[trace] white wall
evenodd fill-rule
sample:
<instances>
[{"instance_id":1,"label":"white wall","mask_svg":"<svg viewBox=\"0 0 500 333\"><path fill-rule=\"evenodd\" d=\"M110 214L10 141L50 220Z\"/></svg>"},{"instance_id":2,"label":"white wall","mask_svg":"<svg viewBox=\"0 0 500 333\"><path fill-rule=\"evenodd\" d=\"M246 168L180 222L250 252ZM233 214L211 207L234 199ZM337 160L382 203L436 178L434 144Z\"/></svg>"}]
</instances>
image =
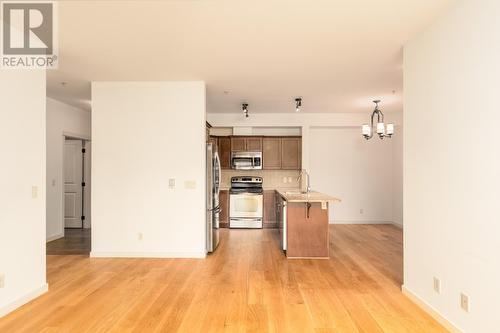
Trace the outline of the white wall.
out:
<instances>
[{"instance_id":1,"label":"white wall","mask_svg":"<svg viewBox=\"0 0 500 333\"><path fill-rule=\"evenodd\" d=\"M5 276L5 287L0 289L0 317L47 290L45 274L45 161L45 72L34 70L2 70L0 74L0 144L1 160L0 187L0 274ZM35 186L36 193L32 193Z\"/></svg>"},{"instance_id":2,"label":"white wall","mask_svg":"<svg viewBox=\"0 0 500 333\"><path fill-rule=\"evenodd\" d=\"M404 133L403 126L396 126L395 131L398 134L391 138L392 142L392 222L397 225L403 226L403 150L403 143Z\"/></svg>"},{"instance_id":3,"label":"white wall","mask_svg":"<svg viewBox=\"0 0 500 333\"><path fill-rule=\"evenodd\" d=\"M392 139L381 141L376 137L367 142L360 134L360 126L368 121L372 110L367 110L366 114L329 113L299 113L253 114L247 119L240 114L226 114L210 113L206 115L211 125L215 127L249 126L258 127L300 127L302 135L302 166L311 173L312 188L343 199L341 203L334 204L330 221L337 223L402 223L402 219L396 214L402 211L402 189L397 185L402 183L401 161L402 157L402 135L398 132L401 128L402 117L401 113L386 114L386 120L398 124L395 135ZM360 214L362 208L364 213Z\"/></svg>"},{"instance_id":4,"label":"white wall","mask_svg":"<svg viewBox=\"0 0 500 333\"><path fill-rule=\"evenodd\" d=\"M312 188L319 191L341 198L342 202L334 205L334 210L330 210L330 221L334 223L391 223L393 219L392 205L393 197L392 177L393 169L392 139L381 140L375 137L368 141L364 139L360 133L360 128L318 128L312 127L310 131L310 166L309 170Z\"/></svg>"},{"instance_id":5,"label":"white wall","mask_svg":"<svg viewBox=\"0 0 500 333\"><path fill-rule=\"evenodd\" d=\"M63 153L64 135L71 135L77 137L90 139L91 135L91 130L90 126L91 116L90 112L68 105L50 98L47 98L46 138L47 142L47 182L46 186L47 190L47 230L46 234L47 240L51 240L63 237L64 233L63 200L64 189L63 178ZM87 224L91 221L87 220Z\"/></svg>"},{"instance_id":6,"label":"white wall","mask_svg":"<svg viewBox=\"0 0 500 333\"><path fill-rule=\"evenodd\" d=\"M461 0L435 23L406 46L404 54L405 69L404 208L404 287L466 332L497 332L500 325L498 301L500 294L500 226L498 212L500 181L500 156L498 144L500 72L500 2L484 0ZM459 307L460 291L470 296L470 313L463 312ZM433 293L432 282L434 275L442 280L442 294Z\"/></svg>"},{"instance_id":7,"label":"white wall","mask_svg":"<svg viewBox=\"0 0 500 333\"><path fill-rule=\"evenodd\" d=\"M205 157L206 153L205 106L205 86L203 82L92 82L92 251L91 256L186 257L203 257L205 253L205 194L206 180ZM176 179L176 189L168 189L169 178ZM192 189L186 182L195 181L196 187Z\"/></svg>"}]
</instances>

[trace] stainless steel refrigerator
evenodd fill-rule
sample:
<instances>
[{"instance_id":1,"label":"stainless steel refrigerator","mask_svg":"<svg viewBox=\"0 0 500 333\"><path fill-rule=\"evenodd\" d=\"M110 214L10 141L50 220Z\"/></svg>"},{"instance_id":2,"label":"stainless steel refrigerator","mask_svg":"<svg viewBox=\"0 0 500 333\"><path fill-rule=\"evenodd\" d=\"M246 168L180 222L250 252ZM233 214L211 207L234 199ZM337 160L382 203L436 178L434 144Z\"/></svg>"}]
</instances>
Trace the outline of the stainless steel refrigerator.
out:
<instances>
[{"instance_id":1,"label":"stainless steel refrigerator","mask_svg":"<svg viewBox=\"0 0 500 333\"><path fill-rule=\"evenodd\" d=\"M219 243L219 212L220 214L219 196L221 173L219 154L214 149L212 143L207 143L206 154L207 178L207 184L206 188L207 192L206 199L207 200L206 204L207 208L206 215L206 246L207 252L213 252L217 247Z\"/></svg>"}]
</instances>

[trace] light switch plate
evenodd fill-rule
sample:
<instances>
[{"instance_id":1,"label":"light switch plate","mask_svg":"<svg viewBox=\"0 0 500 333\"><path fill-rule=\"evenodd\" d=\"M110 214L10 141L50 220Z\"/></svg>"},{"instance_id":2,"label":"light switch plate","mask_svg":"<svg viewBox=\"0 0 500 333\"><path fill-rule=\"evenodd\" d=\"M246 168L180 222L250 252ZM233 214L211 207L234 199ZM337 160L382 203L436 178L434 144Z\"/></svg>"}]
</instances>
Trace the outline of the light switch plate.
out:
<instances>
[{"instance_id":1,"label":"light switch plate","mask_svg":"<svg viewBox=\"0 0 500 333\"><path fill-rule=\"evenodd\" d=\"M4 274L0 274L0 288L4 288L5 284L5 276Z\"/></svg>"},{"instance_id":2,"label":"light switch plate","mask_svg":"<svg viewBox=\"0 0 500 333\"><path fill-rule=\"evenodd\" d=\"M441 292L441 282L439 278L435 277L433 279L433 288L436 293L440 294Z\"/></svg>"},{"instance_id":3,"label":"light switch plate","mask_svg":"<svg viewBox=\"0 0 500 333\"><path fill-rule=\"evenodd\" d=\"M32 186L32 198L37 198L38 196L38 187L36 186Z\"/></svg>"},{"instance_id":4,"label":"light switch plate","mask_svg":"<svg viewBox=\"0 0 500 333\"><path fill-rule=\"evenodd\" d=\"M470 311L470 307L469 298L466 294L462 293L460 295L460 306L465 312L469 312Z\"/></svg>"}]
</instances>

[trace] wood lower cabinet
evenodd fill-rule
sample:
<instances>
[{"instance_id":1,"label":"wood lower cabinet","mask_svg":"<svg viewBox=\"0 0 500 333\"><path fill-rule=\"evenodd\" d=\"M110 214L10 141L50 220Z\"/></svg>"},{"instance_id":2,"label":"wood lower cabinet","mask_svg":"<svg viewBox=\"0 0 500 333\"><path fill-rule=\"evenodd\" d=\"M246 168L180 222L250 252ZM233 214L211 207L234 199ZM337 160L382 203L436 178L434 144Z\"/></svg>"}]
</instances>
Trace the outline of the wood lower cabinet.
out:
<instances>
[{"instance_id":1,"label":"wood lower cabinet","mask_svg":"<svg viewBox=\"0 0 500 333\"><path fill-rule=\"evenodd\" d=\"M294 170L300 170L301 168L302 153L301 152L302 145L301 138L294 137L281 138L281 169Z\"/></svg>"},{"instance_id":2,"label":"wood lower cabinet","mask_svg":"<svg viewBox=\"0 0 500 333\"><path fill-rule=\"evenodd\" d=\"M219 214L219 224L221 228L228 228L229 226L229 191L227 190L221 190L219 193L219 201L221 210Z\"/></svg>"},{"instance_id":3,"label":"wood lower cabinet","mask_svg":"<svg viewBox=\"0 0 500 333\"><path fill-rule=\"evenodd\" d=\"M270 169L268 170L277 169L281 169L281 138L277 137L267 137L262 139L263 163L263 169Z\"/></svg>"},{"instance_id":4,"label":"wood lower cabinet","mask_svg":"<svg viewBox=\"0 0 500 333\"><path fill-rule=\"evenodd\" d=\"M231 167L231 138L229 137L218 137L217 140L219 157L221 162L221 168L224 169L230 169Z\"/></svg>"},{"instance_id":5,"label":"wood lower cabinet","mask_svg":"<svg viewBox=\"0 0 500 333\"><path fill-rule=\"evenodd\" d=\"M263 226L265 228L277 228L277 223L276 216L277 218L276 205L276 195L274 190L265 190L263 197Z\"/></svg>"}]
</instances>

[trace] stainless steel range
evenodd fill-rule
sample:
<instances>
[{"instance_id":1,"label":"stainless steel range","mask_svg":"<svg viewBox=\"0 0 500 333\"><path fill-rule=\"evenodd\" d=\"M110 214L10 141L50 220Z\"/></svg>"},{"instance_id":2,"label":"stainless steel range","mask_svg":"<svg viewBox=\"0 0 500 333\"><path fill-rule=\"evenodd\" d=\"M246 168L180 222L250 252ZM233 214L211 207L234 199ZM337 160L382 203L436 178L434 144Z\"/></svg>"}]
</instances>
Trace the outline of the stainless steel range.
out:
<instances>
[{"instance_id":1,"label":"stainless steel range","mask_svg":"<svg viewBox=\"0 0 500 333\"><path fill-rule=\"evenodd\" d=\"M262 228L263 224L263 182L261 177L241 176L231 178L230 201L230 210L229 214L230 220L230 228Z\"/></svg>"}]
</instances>

